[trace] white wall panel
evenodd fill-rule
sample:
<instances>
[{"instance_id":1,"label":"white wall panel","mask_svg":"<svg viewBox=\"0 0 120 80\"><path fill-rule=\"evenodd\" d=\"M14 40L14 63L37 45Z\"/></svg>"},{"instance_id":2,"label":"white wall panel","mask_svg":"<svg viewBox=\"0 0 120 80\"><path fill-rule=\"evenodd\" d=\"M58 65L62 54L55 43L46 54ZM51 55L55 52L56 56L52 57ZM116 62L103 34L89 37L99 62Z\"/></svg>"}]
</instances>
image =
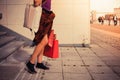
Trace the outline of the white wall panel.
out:
<instances>
[{"instance_id":1,"label":"white wall panel","mask_svg":"<svg viewBox=\"0 0 120 80\"><path fill-rule=\"evenodd\" d=\"M34 37L34 35L29 29L25 28L21 25L17 24L18 25L12 24L10 24L6 27L15 32L16 32L21 35L26 37L27 38L32 40Z\"/></svg>"},{"instance_id":2,"label":"white wall panel","mask_svg":"<svg viewBox=\"0 0 120 80\"><path fill-rule=\"evenodd\" d=\"M72 30L73 27L70 25L54 25L53 28L55 31L55 32L57 35L56 34L57 37L57 38L61 44L72 44L73 42L73 34L72 36L73 32L73 28Z\"/></svg>"},{"instance_id":3,"label":"white wall panel","mask_svg":"<svg viewBox=\"0 0 120 80\"><path fill-rule=\"evenodd\" d=\"M6 5L0 5L0 13L2 13L2 19L0 20L0 24L7 24L7 12L6 7L7 9Z\"/></svg>"},{"instance_id":4,"label":"white wall panel","mask_svg":"<svg viewBox=\"0 0 120 80\"><path fill-rule=\"evenodd\" d=\"M72 17L73 15L71 10L70 10L72 7L72 5L53 5L52 11L53 10L55 12L56 16L54 22L54 24L72 24ZM56 6L57 6L57 7L56 8Z\"/></svg>"},{"instance_id":5,"label":"white wall panel","mask_svg":"<svg viewBox=\"0 0 120 80\"><path fill-rule=\"evenodd\" d=\"M8 25L11 24L16 24L14 25L18 24L21 25L19 24L23 24L24 17L25 5L7 5L7 15L8 21Z\"/></svg>"},{"instance_id":6,"label":"white wall panel","mask_svg":"<svg viewBox=\"0 0 120 80\"><path fill-rule=\"evenodd\" d=\"M83 44L84 43L84 44L89 44L90 43L90 23L89 23L89 8L91 7L89 5L91 5L89 4L89 0L75 0L74 2L73 0L70 0L70 3L69 0L65 0L63 1L64 0L56 1L54 2L54 4L53 5L52 8L53 8L53 10L55 10L56 13L56 19L54 24L55 24L53 28L55 28L56 31L59 28L59 25L61 25L60 28L58 32L56 32L58 36L61 36L61 34L59 32L62 32L62 31L65 32L67 30L67 32L66 33L64 33L64 39L62 39L62 37L59 37L60 42L64 44ZM71 27L68 27L66 25L72 26ZM55 2L60 4L55 4ZM68 31L67 29L69 29ZM68 33L70 34L68 35ZM70 6L68 7L68 6ZM65 28L67 28L65 29ZM68 3L69 3L69 4ZM63 19L63 20L62 20ZM58 26L57 25L58 25ZM62 28L61 27L62 27ZM62 36L63 36L63 35ZM71 39L70 39L71 38Z\"/></svg>"}]
</instances>

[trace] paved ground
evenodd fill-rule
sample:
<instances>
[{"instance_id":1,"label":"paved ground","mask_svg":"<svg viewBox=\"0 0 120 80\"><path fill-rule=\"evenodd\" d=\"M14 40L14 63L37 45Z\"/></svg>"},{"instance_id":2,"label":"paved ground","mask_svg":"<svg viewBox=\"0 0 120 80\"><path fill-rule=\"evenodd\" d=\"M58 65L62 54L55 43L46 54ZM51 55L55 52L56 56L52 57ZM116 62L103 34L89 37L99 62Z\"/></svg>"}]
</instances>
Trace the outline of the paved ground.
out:
<instances>
[{"instance_id":1,"label":"paved ground","mask_svg":"<svg viewBox=\"0 0 120 80\"><path fill-rule=\"evenodd\" d=\"M104 25L96 24L92 24L91 27L91 42L93 42L99 44L105 43L115 48L120 50L120 26L114 26L110 25L112 26Z\"/></svg>"},{"instance_id":2,"label":"paved ground","mask_svg":"<svg viewBox=\"0 0 120 80\"><path fill-rule=\"evenodd\" d=\"M90 47L59 47L60 57L61 58L55 59L47 59L45 58L46 63L50 68L50 70L46 71L40 69L36 69L38 73L33 75L24 70L25 66L24 64L25 62L29 57L34 49L35 48L23 47L22 47L13 54L6 59L1 62L0 71L1 71L2 69L3 73L0 72L0 80L120 80L120 44L119 46L120 40L120 34L111 32L107 32L97 28L95 28L95 26L99 27L102 25L98 25L94 24L95 25L91 25L91 42ZM7 66L12 69L9 69L5 66ZM6 77L5 75L6 73Z\"/></svg>"},{"instance_id":3,"label":"paved ground","mask_svg":"<svg viewBox=\"0 0 120 80\"><path fill-rule=\"evenodd\" d=\"M103 24L105 25L97 24L91 24L92 27L106 31L111 32L117 33L120 34L120 25L115 26L113 25Z\"/></svg>"}]
</instances>

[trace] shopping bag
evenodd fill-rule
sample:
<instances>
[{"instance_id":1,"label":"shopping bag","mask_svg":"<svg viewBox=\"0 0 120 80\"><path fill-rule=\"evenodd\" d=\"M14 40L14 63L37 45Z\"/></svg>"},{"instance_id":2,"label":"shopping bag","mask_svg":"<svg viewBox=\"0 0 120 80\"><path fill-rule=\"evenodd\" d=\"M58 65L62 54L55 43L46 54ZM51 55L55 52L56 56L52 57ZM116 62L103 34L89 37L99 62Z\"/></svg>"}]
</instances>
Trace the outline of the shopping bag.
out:
<instances>
[{"instance_id":1,"label":"shopping bag","mask_svg":"<svg viewBox=\"0 0 120 80\"><path fill-rule=\"evenodd\" d=\"M42 10L41 6L37 6L39 7L35 7L35 11L34 15L33 24L31 29L35 32L37 32L39 27L40 20L41 18Z\"/></svg>"},{"instance_id":2,"label":"shopping bag","mask_svg":"<svg viewBox=\"0 0 120 80\"><path fill-rule=\"evenodd\" d=\"M44 52L44 56L51 58L59 58L59 53L58 40L54 40L53 42L53 46L52 47L46 46Z\"/></svg>"},{"instance_id":3,"label":"shopping bag","mask_svg":"<svg viewBox=\"0 0 120 80\"><path fill-rule=\"evenodd\" d=\"M30 29L32 27L33 21L35 14L34 16L35 12L35 7L34 9L33 5L27 4L25 9L24 20L24 25L23 26Z\"/></svg>"},{"instance_id":4,"label":"shopping bag","mask_svg":"<svg viewBox=\"0 0 120 80\"><path fill-rule=\"evenodd\" d=\"M35 0L33 1L34 3L35 8L36 7L40 5L42 3L41 0Z\"/></svg>"},{"instance_id":5,"label":"shopping bag","mask_svg":"<svg viewBox=\"0 0 120 80\"><path fill-rule=\"evenodd\" d=\"M51 30L50 33L48 40L48 46L51 47L53 46L53 42L55 39L55 37L54 30Z\"/></svg>"},{"instance_id":6,"label":"shopping bag","mask_svg":"<svg viewBox=\"0 0 120 80\"><path fill-rule=\"evenodd\" d=\"M41 6L35 7L33 5L29 4L27 4L25 10L24 21L24 25L23 26L29 29L31 29L35 31L36 33L38 29L41 16L42 10Z\"/></svg>"}]
</instances>

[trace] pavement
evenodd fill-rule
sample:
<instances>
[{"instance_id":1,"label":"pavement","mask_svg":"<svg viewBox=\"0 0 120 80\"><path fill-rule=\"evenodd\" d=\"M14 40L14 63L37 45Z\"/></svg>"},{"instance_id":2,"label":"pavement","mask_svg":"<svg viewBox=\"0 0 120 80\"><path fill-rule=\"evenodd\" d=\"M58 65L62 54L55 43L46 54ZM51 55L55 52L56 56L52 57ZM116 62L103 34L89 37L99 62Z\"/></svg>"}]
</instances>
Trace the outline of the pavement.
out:
<instances>
[{"instance_id":1,"label":"pavement","mask_svg":"<svg viewBox=\"0 0 120 80\"><path fill-rule=\"evenodd\" d=\"M120 45L119 47L120 39L119 33L115 33L110 31L106 31L92 26L100 26L102 25L92 24L91 27L91 43L89 47L68 47L62 46L64 47L59 47L59 58L55 59L48 58L44 57L44 63L51 68L48 70L37 69L36 68L37 74L32 74L28 73L25 69L25 62L28 60L34 49L34 47L25 46L21 46L20 48L13 52L14 53L5 58L0 62L0 80L120 80Z\"/></svg>"}]
</instances>

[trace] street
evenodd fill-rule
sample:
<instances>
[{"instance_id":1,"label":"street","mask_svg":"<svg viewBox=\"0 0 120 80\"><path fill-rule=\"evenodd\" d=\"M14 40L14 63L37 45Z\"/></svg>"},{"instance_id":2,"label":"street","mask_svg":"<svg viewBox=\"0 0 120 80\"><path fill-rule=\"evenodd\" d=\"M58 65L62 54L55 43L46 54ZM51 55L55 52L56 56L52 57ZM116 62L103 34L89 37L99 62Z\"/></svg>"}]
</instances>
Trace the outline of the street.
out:
<instances>
[{"instance_id":1,"label":"street","mask_svg":"<svg viewBox=\"0 0 120 80\"><path fill-rule=\"evenodd\" d=\"M112 26L104 25L96 24L92 24L91 27L91 43L95 43L101 45L102 47L102 44L106 44L111 46L119 50L120 50L120 26Z\"/></svg>"}]
</instances>

